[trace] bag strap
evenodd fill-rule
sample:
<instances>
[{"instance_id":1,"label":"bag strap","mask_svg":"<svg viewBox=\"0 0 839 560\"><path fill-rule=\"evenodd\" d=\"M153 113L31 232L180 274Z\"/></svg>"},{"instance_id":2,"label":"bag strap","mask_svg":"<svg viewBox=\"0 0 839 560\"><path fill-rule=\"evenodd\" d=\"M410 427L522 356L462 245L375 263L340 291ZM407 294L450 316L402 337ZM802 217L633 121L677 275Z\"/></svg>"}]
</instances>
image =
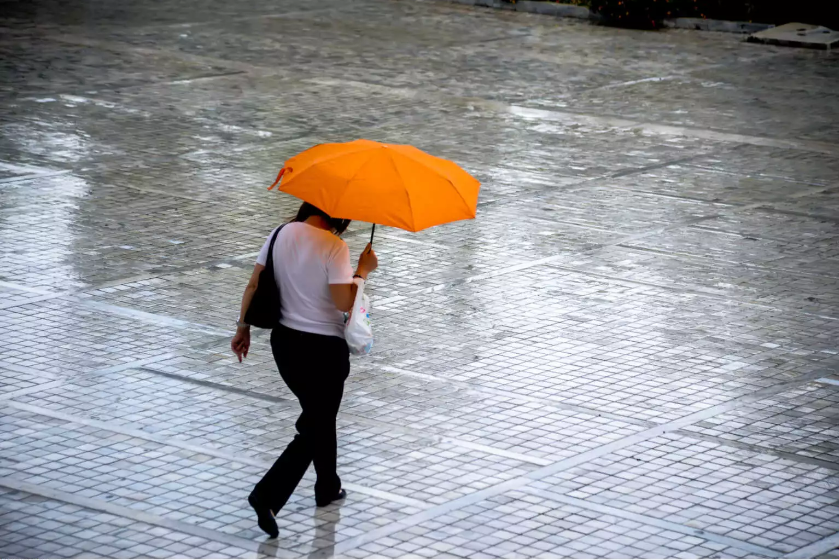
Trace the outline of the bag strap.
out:
<instances>
[{"instance_id":1,"label":"bag strap","mask_svg":"<svg viewBox=\"0 0 839 560\"><path fill-rule=\"evenodd\" d=\"M273 249L277 238L280 232L287 224L283 224L278 227L273 236L269 245L268 255L265 265L266 269L270 269L273 270L272 266L273 264Z\"/></svg>"}]
</instances>

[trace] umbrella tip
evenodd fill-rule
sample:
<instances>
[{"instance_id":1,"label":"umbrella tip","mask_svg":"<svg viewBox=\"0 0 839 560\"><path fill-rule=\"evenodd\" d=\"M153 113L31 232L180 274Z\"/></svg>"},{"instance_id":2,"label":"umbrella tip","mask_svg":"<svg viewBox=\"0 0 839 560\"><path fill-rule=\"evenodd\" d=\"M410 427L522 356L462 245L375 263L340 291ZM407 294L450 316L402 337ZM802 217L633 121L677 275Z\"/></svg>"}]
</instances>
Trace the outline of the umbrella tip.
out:
<instances>
[{"instance_id":1,"label":"umbrella tip","mask_svg":"<svg viewBox=\"0 0 839 560\"><path fill-rule=\"evenodd\" d=\"M285 167L280 170L278 175L276 179L273 184L269 187L268 188L269 191L279 184L283 176L286 172L290 172L293 170L290 168L285 168Z\"/></svg>"}]
</instances>

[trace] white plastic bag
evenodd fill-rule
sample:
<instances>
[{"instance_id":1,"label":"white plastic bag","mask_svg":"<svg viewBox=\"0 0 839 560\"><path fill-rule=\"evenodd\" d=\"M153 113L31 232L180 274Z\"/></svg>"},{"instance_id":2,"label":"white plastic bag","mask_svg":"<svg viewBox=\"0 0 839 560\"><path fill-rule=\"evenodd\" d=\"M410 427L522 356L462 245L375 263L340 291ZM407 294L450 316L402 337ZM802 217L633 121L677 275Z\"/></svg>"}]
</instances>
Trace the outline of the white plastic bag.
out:
<instances>
[{"instance_id":1,"label":"white plastic bag","mask_svg":"<svg viewBox=\"0 0 839 560\"><path fill-rule=\"evenodd\" d=\"M352 310L345 328L345 338L351 353L357 355L365 355L369 353L373 344L373 336L369 314L370 304L368 296L364 292L364 281L358 277L355 282L358 287L357 292Z\"/></svg>"}]
</instances>

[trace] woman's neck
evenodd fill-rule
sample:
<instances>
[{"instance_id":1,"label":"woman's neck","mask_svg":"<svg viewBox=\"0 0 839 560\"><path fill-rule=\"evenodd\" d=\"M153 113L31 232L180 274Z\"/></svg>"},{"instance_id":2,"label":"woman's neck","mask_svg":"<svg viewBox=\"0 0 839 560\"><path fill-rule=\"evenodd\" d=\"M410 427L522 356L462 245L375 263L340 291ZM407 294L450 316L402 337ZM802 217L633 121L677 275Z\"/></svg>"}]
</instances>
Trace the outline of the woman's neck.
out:
<instances>
[{"instance_id":1,"label":"woman's neck","mask_svg":"<svg viewBox=\"0 0 839 560\"><path fill-rule=\"evenodd\" d=\"M330 224L322 217L317 215L312 215L303 222L311 226L330 231L332 229Z\"/></svg>"}]
</instances>

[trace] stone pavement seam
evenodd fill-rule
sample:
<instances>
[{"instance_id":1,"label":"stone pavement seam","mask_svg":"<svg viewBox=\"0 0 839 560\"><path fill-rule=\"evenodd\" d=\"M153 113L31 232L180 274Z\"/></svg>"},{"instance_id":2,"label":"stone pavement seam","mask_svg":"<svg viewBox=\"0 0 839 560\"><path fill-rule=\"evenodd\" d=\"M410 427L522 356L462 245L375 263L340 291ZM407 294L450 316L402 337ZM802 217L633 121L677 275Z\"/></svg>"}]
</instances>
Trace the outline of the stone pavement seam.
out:
<instances>
[{"instance_id":1,"label":"stone pavement seam","mask_svg":"<svg viewBox=\"0 0 839 560\"><path fill-rule=\"evenodd\" d=\"M576 112L528 108L522 106L510 105L506 108L511 113L525 118L529 117L549 121L569 123L567 122L610 126L620 128L628 128L665 136L680 136L750 145L810 151L832 155L839 155L839 144L826 142L800 139L788 139L737 134L712 129L684 126L666 125L629 120L622 117L606 115L594 115Z\"/></svg>"},{"instance_id":2,"label":"stone pavement seam","mask_svg":"<svg viewBox=\"0 0 839 560\"><path fill-rule=\"evenodd\" d=\"M195 328L202 332L212 328L205 325L198 325L168 317L141 312L82 299L82 303L94 305L107 312L113 312L118 314L127 313L131 316L155 324L187 328ZM575 411L597 416L605 417L649 427L654 424L614 414L606 413L593 409L555 402L550 399L538 398L538 402L549 404L559 409ZM485 388L466 382L456 382L426 374L421 374L398 368L386 367L382 369L391 373L409 375L453 384L470 390L493 394L503 394L503 392ZM153 363L167 358L163 356L151 358L98 370L93 370L83 375L91 375L107 372L115 372ZM554 267L585 275L604 278L620 283L647 285L656 285L637 281L629 281L597 273L582 270L572 269L553 264ZM698 295L737 301L738 299L716 294L710 294L695 290L658 286L672 291L696 293ZM554 256L534 262L510 268L517 270L554 261L558 256ZM771 309L776 308L763 304L743 301L744 304ZM211 333L223 337L229 336L230 333L213 329ZM541 459L528 457L521 459L529 462L539 464ZM150 368L143 369L164 375L168 375ZM496 271L489 274L493 276L507 271ZM193 382L197 381L177 376L178 378ZM67 295L63 293L56 293L53 297ZM836 320L832 317L818 316L827 319ZM13 398L9 394L0 398ZM798 312L807 315L814 316L805 312ZM13 285L22 289L27 287ZM40 293L44 290L32 290ZM438 285L437 290L442 289ZM381 302L387 302L387 298ZM435 288L425 290L430 291Z\"/></svg>"},{"instance_id":3,"label":"stone pavement seam","mask_svg":"<svg viewBox=\"0 0 839 560\"><path fill-rule=\"evenodd\" d=\"M225 459L232 460L253 464L259 463L259 466L263 467L267 465L258 461L254 461L244 458L239 455L234 456L208 449L202 446L194 446L188 443L175 440L171 440L164 438L157 438L151 435L141 431L127 429L123 428L117 429L112 425L107 423L84 419L73 416L60 413L56 413L32 406L19 403L7 403L14 408L25 410L35 413L64 420L71 422L80 423L89 426L125 434L157 442L163 444L186 449L193 451L197 453L202 453L220 457ZM750 396L746 399L740 399L741 401L752 400L761 398L767 394L773 394L779 390L779 386L774 386ZM100 510L112 512L101 504L92 503L90 504L80 504ZM183 527L170 527L162 517L161 519L157 520L157 524L186 532ZM724 408L729 409L731 408L731 403L724 403L724 405L719 405L716 407L711 407L718 409ZM802 380L798 380L790 383L780 384L785 388L791 385L795 385L803 381ZM46 489L39 489L38 493L45 496L53 491ZM521 481L528 481L535 478L542 478L531 475L522 477ZM700 411L700 412L691 416L696 416L700 414L704 417L708 416L708 411ZM638 440L637 434L636 436L631 436L626 440L632 440L632 444ZM365 489L352 485L354 490L364 492ZM552 471L551 474L559 469L554 466L547 468ZM379 493L377 490L376 494L379 494L379 497L388 498L390 497L380 495L388 493ZM589 459L585 459L582 461L574 461L574 464L578 464L581 462L585 462ZM662 433L666 430L660 429L665 427L660 427L657 431ZM398 502L404 501L402 497L397 497ZM825 546L833 541L825 541ZM820 372L813 375L824 375ZM618 447L621 448L626 446L624 444ZM25 488L21 487L20 489L29 491ZM146 519L137 519L144 521L149 521ZM5 484L6 486L13 487L8 484ZM28 490L34 490L37 488L32 488ZM464 499L470 497L465 495ZM200 536L207 536L202 533ZM79 502L70 502L74 504ZM485 491L478 494L486 493ZM347 488L351 488L349 484ZM496 492L492 492L493 496ZM418 504L410 504L414 506ZM427 503L423 505L427 507ZM236 544L232 542L228 544ZM505 490L507 485L500 485L505 486ZM443 504L444 507L447 504ZM195 534L194 532L189 534ZM597 454L599 457L600 453Z\"/></svg>"},{"instance_id":4,"label":"stone pavement seam","mask_svg":"<svg viewBox=\"0 0 839 560\"><path fill-rule=\"evenodd\" d=\"M611 83L577 90L573 93L566 93L559 96L561 98L568 98L578 93L585 93L605 90L618 89L623 87L646 83L666 82L678 79L693 79L692 74L723 68L730 68L736 64L740 65L789 56L791 53L783 51L775 52L762 52L747 60L741 60L736 62L722 63L714 63L694 67L690 67L681 72L677 71L675 73L665 76L655 76L644 78Z\"/></svg>"},{"instance_id":5,"label":"stone pavement seam","mask_svg":"<svg viewBox=\"0 0 839 560\"><path fill-rule=\"evenodd\" d=\"M678 165L687 163L713 155L714 152L709 153L699 153L692 156L685 157L640 167L623 169L610 174L607 177L615 178L619 178L633 175L639 173L660 169L674 165ZM636 192L650 194L655 194L653 193L647 193L644 191L633 191Z\"/></svg>"},{"instance_id":6,"label":"stone pavement seam","mask_svg":"<svg viewBox=\"0 0 839 560\"><path fill-rule=\"evenodd\" d=\"M49 295L45 295L38 297L33 298L29 298L24 302L17 302L13 301L8 303L0 303L0 309L10 309L24 305L28 305L41 302L46 301L64 296L64 293L57 293Z\"/></svg>"},{"instance_id":7,"label":"stone pavement seam","mask_svg":"<svg viewBox=\"0 0 839 560\"><path fill-rule=\"evenodd\" d=\"M546 490L528 487L523 487L521 491L558 502L597 512L605 515L609 515L660 528L666 530L673 531L715 542L771 558L779 556L782 551L752 544L748 542L724 536L713 532L695 528L675 522L632 512L627 510L604 505Z\"/></svg>"},{"instance_id":8,"label":"stone pavement seam","mask_svg":"<svg viewBox=\"0 0 839 560\"><path fill-rule=\"evenodd\" d=\"M778 214L788 216L802 217L822 220L839 223L839 217L827 214L820 214L775 208L767 204L763 204L756 206L756 209L770 213Z\"/></svg>"},{"instance_id":9,"label":"stone pavement seam","mask_svg":"<svg viewBox=\"0 0 839 560\"><path fill-rule=\"evenodd\" d=\"M19 373L36 375L41 377L45 377L51 379L51 380L57 378L54 374L47 372L37 372L37 374L27 367L16 364L7 363L3 363L2 368L8 371L13 371ZM5 395L0 395L0 399L5 398Z\"/></svg>"},{"instance_id":10,"label":"stone pavement seam","mask_svg":"<svg viewBox=\"0 0 839 560\"><path fill-rule=\"evenodd\" d=\"M678 430L676 433L696 439L718 443L756 452L776 456L787 460L800 462L833 470L839 470L839 464L798 454L789 453L758 445L739 442L703 433ZM576 405L572 405L542 397L533 397L517 394L515 398L548 405L560 410L572 411L599 417L607 418L644 427L651 428L661 425L656 423L614 413L605 412ZM449 384L477 394L486 394L496 396L509 396L505 391L463 381L458 381L385 365L381 370L392 373ZM802 383L812 382L839 385L839 380L827 378L808 379Z\"/></svg>"},{"instance_id":11,"label":"stone pavement seam","mask_svg":"<svg viewBox=\"0 0 839 560\"><path fill-rule=\"evenodd\" d=\"M56 292L53 290L43 288L24 285L0 280L0 288L5 288L13 290L46 295L53 295L55 294L62 295L69 292Z\"/></svg>"},{"instance_id":12,"label":"stone pavement seam","mask_svg":"<svg viewBox=\"0 0 839 560\"><path fill-rule=\"evenodd\" d=\"M4 393L0 395L0 401L7 400L12 400L18 397L48 389L54 388L61 385L66 381L62 380L55 380L34 385L30 387ZM6 367L5 364L4 366L0 366L0 368Z\"/></svg>"},{"instance_id":13,"label":"stone pavement seam","mask_svg":"<svg viewBox=\"0 0 839 560\"><path fill-rule=\"evenodd\" d=\"M666 136L679 136L730 143L811 151L831 155L839 155L839 144L814 140L778 138L739 134L711 129L686 126L666 125L637 121L607 114L597 115L581 112L563 111L555 109L538 109L477 97L455 97L364 82L326 78L311 78L303 81L325 85L337 85L361 88L379 92L392 91L400 92L410 98L428 98L464 104L477 105L484 109L521 117L568 124L582 124L639 130L655 135Z\"/></svg>"},{"instance_id":14,"label":"stone pavement seam","mask_svg":"<svg viewBox=\"0 0 839 560\"><path fill-rule=\"evenodd\" d=\"M610 275L577 268L568 267L552 263L550 266L557 269L612 281L621 284L653 287L675 293L682 293L722 300L735 302L742 305L764 309L778 311L790 314L815 317L827 320L839 320L839 316L835 317L798 310L781 309L777 307L752 301L739 297L704 291L700 288L675 287L648 281L626 279Z\"/></svg>"},{"instance_id":15,"label":"stone pavement seam","mask_svg":"<svg viewBox=\"0 0 839 560\"><path fill-rule=\"evenodd\" d=\"M552 464L550 460L507 451L451 437L438 431L418 430L342 412L341 417L361 424L386 428L413 435L431 436L438 441L442 441L491 454L544 466ZM687 432L678 432L696 439L715 442L791 460L835 470L839 470L839 464L795 454L782 452L758 445L743 443L701 433ZM281 403L290 402L290 400L246 389L239 388L162 371L146 366L142 366L137 369L161 376L218 390L239 394L263 401ZM608 418L648 428L654 427L659 424L634 418L564 403L547 398L533 397L518 394L515 398L533 402L538 402L562 410L582 413L596 417ZM388 366L380 368L384 372L414 377L449 384L476 394L485 394L495 396L509 396L506 392L462 381L458 381ZM834 381L826 378L819 378L811 381L829 383ZM16 392L23 394L34 392L34 387Z\"/></svg>"},{"instance_id":16,"label":"stone pavement seam","mask_svg":"<svg viewBox=\"0 0 839 560\"><path fill-rule=\"evenodd\" d=\"M631 251L654 254L668 258L683 259L687 261L702 262L711 262L733 264L749 269L771 272L789 272L809 277L829 279L839 279L839 275L832 275L787 268L750 263L745 263L711 256L678 252L633 245L628 243L619 243L614 246Z\"/></svg>"},{"instance_id":17,"label":"stone pavement seam","mask_svg":"<svg viewBox=\"0 0 839 560\"><path fill-rule=\"evenodd\" d=\"M518 460L524 462L545 466L550 465L552 461L519 453L499 449L452 437L428 428L421 430L376 420L345 412L340 412L340 417L364 425L386 428L407 434L429 438L438 443L444 442L479 451L489 454ZM281 403L295 402L288 399L274 396L259 392L221 384L210 381L202 380L163 371L148 367L141 367L140 370L172 379L214 389L237 394L268 402ZM596 413L588 412L593 415Z\"/></svg>"},{"instance_id":18,"label":"stone pavement seam","mask_svg":"<svg viewBox=\"0 0 839 560\"><path fill-rule=\"evenodd\" d=\"M558 254L505 268L497 269L490 272L466 277L444 282L434 286L379 299L378 304L388 304L402 299L410 295L435 293L447 288L504 275L547 264L555 266L554 261L564 258L565 254ZM635 240L645 238L671 230L687 227L694 227L703 222L720 218L723 214L710 214L684 220L680 222L675 222L649 230L628 235L610 242L592 244L588 247L577 250L575 254L595 252L608 247L618 247L636 249L628 244ZM762 210L767 206L763 203L753 203L739 206L738 210ZM797 310L785 310L786 313L802 314L836 321L839 318L814 314ZM771 309L776 308L736 298L727 298L749 305L754 305ZM687 292L692 290L681 288L672 288L671 290L681 290ZM586 274L584 270L570 269L581 274ZM816 189L820 192L834 188L832 187ZM709 203L717 206L721 203ZM707 257L693 257L697 258L709 258ZM709 260L720 260L711 258Z\"/></svg>"},{"instance_id":19,"label":"stone pavement seam","mask_svg":"<svg viewBox=\"0 0 839 560\"><path fill-rule=\"evenodd\" d=\"M23 403L9 401L4 404L8 407L59 420L69 423L79 424L157 443L234 462L245 464L264 469L270 468L273 464L238 453L232 454L216 448L195 444L181 439L160 437L146 431L133 429L122 425L85 418ZM356 484L346 483L346 489L394 502L422 509L431 506L425 502Z\"/></svg>"},{"instance_id":20,"label":"stone pavement seam","mask_svg":"<svg viewBox=\"0 0 839 560\"><path fill-rule=\"evenodd\" d=\"M44 39L66 44L93 47L118 53L131 52L136 54L170 58L192 63L212 65L219 67L264 75L282 73L276 70L271 71L271 67L258 66L233 60L190 54L175 49L160 49L145 47L139 47L116 41L98 39L65 33L49 33L41 34ZM99 91L107 88L95 88Z\"/></svg>"},{"instance_id":21,"label":"stone pavement seam","mask_svg":"<svg viewBox=\"0 0 839 560\"><path fill-rule=\"evenodd\" d=\"M83 375L109 374L131 369L169 359L177 357L177 354L171 354L165 353L159 355L134 361L92 370L85 373Z\"/></svg>"},{"instance_id":22,"label":"stone pavement seam","mask_svg":"<svg viewBox=\"0 0 839 560\"><path fill-rule=\"evenodd\" d=\"M819 459L798 454L781 451L756 444L752 444L703 433L679 430L674 433L699 440L708 441L757 453L775 456L786 460L808 464L822 468L839 471L839 463L835 463ZM818 382L818 379L812 382Z\"/></svg>"},{"instance_id":23,"label":"stone pavement seam","mask_svg":"<svg viewBox=\"0 0 839 560\"><path fill-rule=\"evenodd\" d=\"M419 245L448 250L454 250L451 246L442 244L423 241L412 239L397 235L386 233L377 233L375 237L394 240L406 243Z\"/></svg>"},{"instance_id":24,"label":"stone pavement seam","mask_svg":"<svg viewBox=\"0 0 839 560\"><path fill-rule=\"evenodd\" d=\"M814 185L812 189L804 190L787 195L786 198L790 199L794 199L801 198L818 194L822 194L832 190L839 189L839 183L834 182L826 185Z\"/></svg>"},{"instance_id":25,"label":"stone pavement seam","mask_svg":"<svg viewBox=\"0 0 839 560\"><path fill-rule=\"evenodd\" d=\"M666 432L675 424L688 425L735 407L735 401L750 402L781 391L807 381L801 379L772 386L748 396L703 410L668 424L652 428L598 448L552 464L519 478L432 508L439 513L456 509L450 506L455 502L475 503L477 495L482 499L522 485L588 461L592 459ZM57 412L23 403L7 402L7 406L37 414L135 437L195 452L265 468L268 464L239 454L233 455L217 450L175 439L161 438L146 432ZM412 506L428 508L428 504L400 496L392 496L388 493L348 484L348 489L401 503L410 501ZM282 400L250 391L233 388L225 389L273 401ZM410 517L417 519L431 519L421 512ZM818 380L824 372L816 372L808 376ZM190 381L215 386L219 384L197 380ZM398 526L392 532L400 529L405 520L393 523ZM373 530L377 537L386 536L379 533L385 528ZM43 489L39 493L43 495L51 490ZM101 506L92 508L103 510ZM363 539L363 534L355 539ZM758 549L748 549L758 553ZM148 368L142 368L148 371L155 371Z\"/></svg>"},{"instance_id":26,"label":"stone pavement seam","mask_svg":"<svg viewBox=\"0 0 839 560\"><path fill-rule=\"evenodd\" d=\"M761 206L773 203L742 203L734 201L728 202L715 201L691 196L677 195L627 188L628 192L667 199L682 200L728 207L735 209L762 209L765 207L771 211L771 206ZM793 199L820 194L830 191L836 188L836 184L828 185L816 185L809 183L803 183L799 182L798 184L807 184L812 186L812 189L786 195L786 199ZM672 163L666 163L650 168L655 169L666 167L670 165L674 165L683 162L676 162ZM642 170L637 170L629 169L630 173L621 176L630 175L647 170L646 168ZM574 190L575 185L572 185L570 190ZM713 153L703 155L714 155ZM789 182L786 178L782 180Z\"/></svg>"},{"instance_id":27,"label":"stone pavement seam","mask_svg":"<svg viewBox=\"0 0 839 560\"><path fill-rule=\"evenodd\" d=\"M606 418L649 428L656 426L656 423L613 413L566 403L561 401L543 397L537 397L516 394L515 398L530 402L551 406L559 410L583 413L592 416ZM502 390L464 381L460 381L428 374L390 366L383 366L379 369L385 372L413 377L448 384L478 394L509 397L509 393Z\"/></svg>"},{"instance_id":28,"label":"stone pavement seam","mask_svg":"<svg viewBox=\"0 0 839 560\"><path fill-rule=\"evenodd\" d=\"M29 175L21 175L7 178L0 180L0 190L2 190L4 185L11 184L22 181L29 181L35 179L48 178L68 174L72 172L69 168L68 170L51 171L49 172L33 173Z\"/></svg>"},{"instance_id":29,"label":"stone pavement seam","mask_svg":"<svg viewBox=\"0 0 839 560\"><path fill-rule=\"evenodd\" d=\"M635 173L639 173L652 168L666 167L666 166L685 162L695 158L682 158L650 166L625 170L620 172L620 176L630 175ZM511 268L510 270L504 269L487 274L468 278L455 280L450 283L450 285L457 285L464 282L469 282L483 279L509 272L516 272L522 268ZM658 228L650 232L643 232L629 237L633 239L646 236L660 232L673 227L681 227L685 225L685 222L672 224L663 228ZM109 286L121 284L131 280L152 278L160 276L163 272L159 274L151 274L136 278L111 281L103 285ZM607 244L596 245L584 250L585 251L597 250L606 246L622 246L626 239ZM739 205L743 209L749 209L758 208L762 210L766 209L766 206L761 204L750 204L748 205ZM413 293L428 293L442 289L442 285L424 289L424 291L412 292ZM587 178L574 185L570 185L571 189L579 185L583 185L587 183L591 183L598 178ZM533 266L544 263L556 258L556 255L540 261L535 261L526 265ZM202 265L186 267L183 269L188 270L212 266L213 263L202 263ZM813 193L823 192L833 187L823 187L821 188L813 189ZM214 264L223 263L239 257L222 258ZM699 218L695 221L704 221L718 216L704 216ZM411 240L394 236L392 237L401 241L409 243L413 241ZM808 191L804 193L795 193L796 197L812 194ZM44 299L49 299L52 297L57 297L63 294L57 294L53 296L45 296ZM176 272L179 270L168 270L166 274ZM697 201L712 204L720 204L708 201ZM387 303L390 298L386 298L380 303ZM139 187L140 190L156 190ZM647 193L656 196L662 196L657 193ZM578 224L570 224L579 227L586 227ZM167 194L162 191L157 191L163 194Z\"/></svg>"},{"instance_id":30,"label":"stone pavement seam","mask_svg":"<svg viewBox=\"0 0 839 560\"><path fill-rule=\"evenodd\" d=\"M771 179L778 179L787 182L796 184L809 185L815 187L837 186L834 181L825 182L818 180L804 180L791 177L776 175L765 173L757 173L758 176ZM701 170L709 171L718 174L734 176L748 176L752 173L746 173L724 169L717 167L694 163L690 167ZM736 152L749 146L748 144L742 144L732 148L732 152ZM794 193L787 196L793 198L798 195Z\"/></svg>"},{"instance_id":31,"label":"stone pavement seam","mask_svg":"<svg viewBox=\"0 0 839 560\"><path fill-rule=\"evenodd\" d=\"M251 256L250 254L240 257L230 257L198 265L169 270L156 274L144 275L121 279L95 286L85 287L68 291L57 291L39 288L34 289L24 285L0 281L0 287L18 291L44 294L40 297L28 299L24 302L19 302L4 306L0 303L0 309L9 309L52 299L63 298L86 307L90 307L109 314L138 320L145 323L196 331L211 335L222 336L232 335L233 331L223 331L214 326L200 324L168 316L145 312L130 308L106 303L75 295L81 293L98 290L107 287L129 283L174 274L180 272L212 267Z\"/></svg>"},{"instance_id":32,"label":"stone pavement seam","mask_svg":"<svg viewBox=\"0 0 839 560\"><path fill-rule=\"evenodd\" d=\"M839 546L839 532L801 548L784 556L784 558L814 558L827 553Z\"/></svg>"},{"instance_id":33,"label":"stone pavement seam","mask_svg":"<svg viewBox=\"0 0 839 560\"><path fill-rule=\"evenodd\" d=\"M234 263L239 266L239 261L252 258L255 259L259 252L230 257L224 257L216 260L208 261L194 265L189 265L164 271L142 274L108 281L98 284L81 288L72 292L66 292L67 296L72 294L97 291L106 288L142 281L158 278L169 275L203 269L210 269L221 265Z\"/></svg>"},{"instance_id":34,"label":"stone pavement seam","mask_svg":"<svg viewBox=\"0 0 839 560\"><path fill-rule=\"evenodd\" d=\"M176 520L96 499L87 498L76 494L15 480L7 477L0 477L0 486L59 501L133 520L195 536L212 541L250 550L260 543L253 541ZM277 548L277 557L284 558L297 558L300 556L288 550Z\"/></svg>"},{"instance_id":35,"label":"stone pavement seam","mask_svg":"<svg viewBox=\"0 0 839 560\"><path fill-rule=\"evenodd\" d=\"M462 508L489 498L526 485L535 480L539 480L574 467L619 450L690 425L736 408L741 404L752 402L784 391L823 376L824 372L817 370L794 381L777 384L688 415L673 421L647 429L637 433L565 459L518 477L444 503L341 543L335 550L338 555L372 541L435 518L440 515Z\"/></svg>"},{"instance_id":36,"label":"stone pavement seam","mask_svg":"<svg viewBox=\"0 0 839 560\"><path fill-rule=\"evenodd\" d=\"M132 26L132 30L162 29L171 28L175 29L182 28L192 29L198 27L212 26L221 23L234 23L252 21L260 21L266 19L282 19L334 11L334 7L326 7L324 8L315 8L307 10L300 10L283 13L277 13L259 14L236 17L228 17L223 20L214 20L190 22L164 23L156 23L145 25L140 25ZM70 25L62 27L73 31L84 32L84 26L77 26ZM105 26L106 29L115 29L120 30L119 26L114 25L110 26Z\"/></svg>"},{"instance_id":37,"label":"stone pavement seam","mask_svg":"<svg viewBox=\"0 0 839 560\"><path fill-rule=\"evenodd\" d=\"M20 306L56 298L65 297L87 304L101 305L100 303L84 298L77 297L76 294L96 291L105 288L172 275L180 273L203 269L211 269L220 265L233 264L237 266L243 266L239 261L254 259L258 256L258 251L241 255L221 257L197 264L168 269L164 271L149 273L111 280L98 284L65 291L57 291L48 288L32 287L20 284L0 280L0 288L4 288L17 291L42 294L42 297L28 299L24 302L16 302L6 305L0 304L0 309L9 309ZM187 328L191 325L199 330L208 328L212 330L217 328L157 314L144 313L144 317L148 318L151 323L160 322L177 321ZM411 244L418 244L440 248L451 249L447 246L413 240L389 234L377 234L380 236ZM344 238L367 236L373 226L365 226L346 234ZM115 306L101 308L104 312L125 313L134 313L132 309ZM232 330L223 332L225 336L234 334ZM247 263L244 267L249 270L253 263ZM174 326L175 322L168 325Z\"/></svg>"},{"instance_id":38,"label":"stone pavement seam","mask_svg":"<svg viewBox=\"0 0 839 560\"><path fill-rule=\"evenodd\" d=\"M387 304L410 295L428 294L438 292L447 288L484 280L552 263L566 256L565 252L532 261L494 270L490 272L465 277L441 283L434 286L427 287L386 298L378 299L379 304ZM585 248L577 250L575 254L595 252L608 247L614 247L637 239L641 239L662 233L669 230L681 228L705 221L712 220L720 217L719 213L687 219L681 222L676 222L650 230L628 235L610 242L595 243Z\"/></svg>"},{"instance_id":39,"label":"stone pavement seam","mask_svg":"<svg viewBox=\"0 0 839 560\"><path fill-rule=\"evenodd\" d=\"M149 324L183 329L215 336L232 336L233 331L224 331L213 326L200 324L163 315L150 313L126 307L119 306L76 296L71 292L55 292L51 294L6 306L0 306L0 309L9 309L56 298L64 298L85 307L89 307L109 314L136 320ZM76 293L88 290L86 289L79 289ZM134 278L126 281L136 281ZM165 273L172 274L172 270ZM123 281L119 283L127 283Z\"/></svg>"},{"instance_id":40,"label":"stone pavement seam","mask_svg":"<svg viewBox=\"0 0 839 560\"><path fill-rule=\"evenodd\" d=\"M233 334L232 330L228 331L222 330L212 326L195 323L163 315L150 313L129 308L82 298L71 297L70 299L76 300L82 305L88 307L114 315L131 319L150 324L166 327L172 327L184 330L189 330L213 336L224 336Z\"/></svg>"}]
</instances>

